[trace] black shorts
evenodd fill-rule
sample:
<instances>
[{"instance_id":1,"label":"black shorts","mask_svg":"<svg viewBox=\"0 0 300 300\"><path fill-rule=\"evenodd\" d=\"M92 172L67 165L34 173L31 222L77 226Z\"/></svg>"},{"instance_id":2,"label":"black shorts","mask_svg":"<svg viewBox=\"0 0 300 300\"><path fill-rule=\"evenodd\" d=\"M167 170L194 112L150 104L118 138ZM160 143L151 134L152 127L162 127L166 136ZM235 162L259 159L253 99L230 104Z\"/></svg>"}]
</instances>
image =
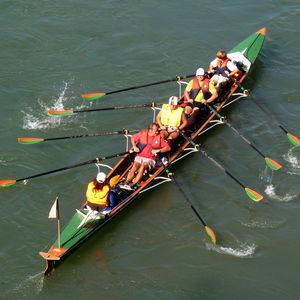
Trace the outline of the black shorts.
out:
<instances>
[{"instance_id":1,"label":"black shorts","mask_svg":"<svg viewBox=\"0 0 300 300\"><path fill-rule=\"evenodd\" d=\"M196 108L196 107L200 109L203 105L201 102L195 102L195 101L192 103L187 103L186 107L187 106L188 106L192 108Z\"/></svg>"}]
</instances>

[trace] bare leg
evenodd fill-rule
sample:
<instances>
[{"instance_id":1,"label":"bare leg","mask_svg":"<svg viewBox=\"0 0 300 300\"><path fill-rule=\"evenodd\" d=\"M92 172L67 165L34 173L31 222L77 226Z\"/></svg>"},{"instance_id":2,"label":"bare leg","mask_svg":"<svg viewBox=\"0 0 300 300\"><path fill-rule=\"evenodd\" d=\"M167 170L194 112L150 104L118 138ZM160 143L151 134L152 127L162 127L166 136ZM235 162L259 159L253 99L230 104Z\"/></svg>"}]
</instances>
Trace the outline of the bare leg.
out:
<instances>
[{"instance_id":1,"label":"bare leg","mask_svg":"<svg viewBox=\"0 0 300 300\"><path fill-rule=\"evenodd\" d=\"M173 132L169 135L168 140L169 142L169 139L172 143L180 134L179 132Z\"/></svg>"},{"instance_id":2,"label":"bare leg","mask_svg":"<svg viewBox=\"0 0 300 300\"><path fill-rule=\"evenodd\" d=\"M138 171L138 174L137 175L132 181L134 184L139 183L141 180L145 170L148 169L148 165L147 163L143 163L140 167Z\"/></svg>"},{"instance_id":3,"label":"bare leg","mask_svg":"<svg viewBox=\"0 0 300 300\"><path fill-rule=\"evenodd\" d=\"M126 183L128 184L132 181L135 176L136 171L141 167L141 164L140 163L135 161L133 164L132 168L129 171L126 179Z\"/></svg>"}]
</instances>

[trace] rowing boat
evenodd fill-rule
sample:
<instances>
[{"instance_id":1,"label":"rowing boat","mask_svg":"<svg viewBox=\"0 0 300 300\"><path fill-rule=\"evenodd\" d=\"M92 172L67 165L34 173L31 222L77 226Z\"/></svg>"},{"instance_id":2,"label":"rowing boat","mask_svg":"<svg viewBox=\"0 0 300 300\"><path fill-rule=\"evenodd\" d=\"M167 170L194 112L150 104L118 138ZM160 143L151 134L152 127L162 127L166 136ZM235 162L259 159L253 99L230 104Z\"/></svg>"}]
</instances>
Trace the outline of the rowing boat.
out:
<instances>
[{"instance_id":1,"label":"rowing boat","mask_svg":"<svg viewBox=\"0 0 300 300\"><path fill-rule=\"evenodd\" d=\"M121 202L108 213L100 213L88 210L84 205L79 209L77 209L74 215L61 233L60 238L54 242L47 252L40 252L40 254L46 262L46 268L43 275L49 275L58 264L73 251L80 246L83 242L109 222L127 207L131 203L140 196L141 199L141 194L161 184L170 180L167 176L163 176L168 169L163 164L155 168L153 172L145 177L138 188L132 191L127 191L121 190L120 194L121 198ZM232 103L239 98L246 96L242 93L235 93L248 74L260 52L265 38L266 30L267 29L263 28L248 37L228 52L228 57L242 66L243 74L222 96L215 108L219 111L224 107ZM218 123L214 123L215 113L210 112L195 131L191 133L188 139L182 137L178 139L176 150L171 153L169 159L169 166L196 150L191 146L202 133L213 127ZM108 178L114 182L115 187L118 187L119 183L129 170L134 158L135 153L127 153L114 167L108 174Z\"/></svg>"}]
</instances>

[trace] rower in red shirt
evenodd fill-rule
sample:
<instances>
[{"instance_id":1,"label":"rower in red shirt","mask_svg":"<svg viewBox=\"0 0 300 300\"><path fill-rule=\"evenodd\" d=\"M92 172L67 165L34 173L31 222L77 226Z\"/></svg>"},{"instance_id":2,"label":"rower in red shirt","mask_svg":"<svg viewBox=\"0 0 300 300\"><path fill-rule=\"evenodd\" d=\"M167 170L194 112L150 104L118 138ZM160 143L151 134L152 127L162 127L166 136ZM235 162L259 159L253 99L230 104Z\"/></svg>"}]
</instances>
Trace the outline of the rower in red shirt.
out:
<instances>
[{"instance_id":1,"label":"rower in red shirt","mask_svg":"<svg viewBox=\"0 0 300 300\"><path fill-rule=\"evenodd\" d=\"M161 153L170 152L171 148L164 138L162 138L159 132L159 125L156 123L150 123L149 129L143 130L136 134L131 137L132 149L133 151L138 153L136 156L132 167L129 171L124 185L121 187L127 189L133 189L128 185L133 184L138 184L141 180L143 176L145 170L149 170L155 167L156 161L156 157L157 153Z\"/></svg>"}]
</instances>

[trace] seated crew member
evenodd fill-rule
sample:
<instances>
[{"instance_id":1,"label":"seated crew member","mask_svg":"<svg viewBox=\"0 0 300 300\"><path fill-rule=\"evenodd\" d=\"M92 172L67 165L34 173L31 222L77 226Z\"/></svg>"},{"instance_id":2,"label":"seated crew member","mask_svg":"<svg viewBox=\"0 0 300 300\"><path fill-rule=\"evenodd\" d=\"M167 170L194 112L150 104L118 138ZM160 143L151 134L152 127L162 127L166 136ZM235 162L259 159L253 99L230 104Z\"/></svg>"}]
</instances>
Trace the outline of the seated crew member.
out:
<instances>
[{"instance_id":1,"label":"seated crew member","mask_svg":"<svg viewBox=\"0 0 300 300\"><path fill-rule=\"evenodd\" d=\"M113 207L117 204L116 198L114 193L111 189L111 187L107 181L106 177L106 173L100 172L93 181L91 181L88 185L87 191L86 193L87 201L87 205L93 210L99 211L99 212L104 210L108 207L112 208Z\"/></svg>"},{"instance_id":2,"label":"seated crew member","mask_svg":"<svg viewBox=\"0 0 300 300\"><path fill-rule=\"evenodd\" d=\"M124 185L119 186L126 189L132 189L128 184L138 184L141 180L143 176L145 170L149 170L155 166L156 162L156 157L157 153L162 153L169 152L171 149L169 145L165 140L159 133L159 125L156 123L152 123L149 125L149 129L143 130L136 134L131 137L132 149L133 151L138 153L136 156L132 167L129 171Z\"/></svg>"},{"instance_id":3,"label":"seated crew member","mask_svg":"<svg viewBox=\"0 0 300 300\"><path fill-rule=\"evenodd\" d=\"M227 53L223 50L219 50L216 54L216 58L210 63L209 72L214 74L214 76L210 79L215 82L216 82L216 87L221 87L226 84L230 82L230 78L234 79L239 77L241 72L237 67L231 60L231 59L227 57Z\"/></svg>"},{"instance_id":4,"label":"seated crew member","mask_svg":"<svg viewBox=\"0 0 300 300\"><path fill-rule=\"evenodd\" d=\"M161 136L166 139L170 144L180 135L179 131L183 130L187 125L187 121L186 117L184 113L184 109L178 105L178 98L175 96L171 96L169 99L169 104L163 104L162 108L156 118L157 123L159 124Z\"/></svg>"},{"instance_id":5,"label":"seated crew member","mask_svg":"<svg viewBox=\"0 0 300 300\"><path fill-rule=\"evenodd\" d=\"M189 82L184 92L184 98L187 103L185 110L186 114L190 115L190 120L196 121L199 114L199 109L203 107L202 103L203 104L212 102L217 99L218 93L214 85L210 81L210 79L205 76L205 72L203 68L198 68L196 72L196 76Z\"/></svg>"}]
</instances>

